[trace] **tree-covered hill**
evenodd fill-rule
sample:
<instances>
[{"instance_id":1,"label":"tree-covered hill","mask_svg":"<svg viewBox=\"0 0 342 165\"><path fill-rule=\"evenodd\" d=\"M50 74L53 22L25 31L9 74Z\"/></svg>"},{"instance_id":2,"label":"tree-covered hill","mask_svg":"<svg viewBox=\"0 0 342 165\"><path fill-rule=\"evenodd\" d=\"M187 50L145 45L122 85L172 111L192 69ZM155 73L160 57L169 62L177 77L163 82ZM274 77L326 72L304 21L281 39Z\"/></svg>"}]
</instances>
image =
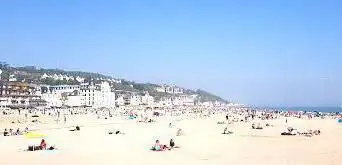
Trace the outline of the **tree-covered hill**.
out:
<instances>
[{"instance_id":1,"label":"tree-covered hill","mask_svg":"<svg viewBox=\"0 0 342 165\"><path fill-rule=\"evenodd\" d=\"M120 83L114 81L109 81L115 78L109 76L98 73L78 71L68 71L60 69L50 69L38 68L34 66L13 67L8 64L4 62L0 62L0 69L2 70L1 79L4 80L8 80L11 75L15 75L17 81L22 81L30 83L38 84L53 85L76 85L80 83L74 79L66 80L58 80L51 78L47 78L43 79L41 78L44 74L51 75L65 75L71 77L81 77L85 79L85 82L89 82L91 81L97 83L101 81L108 81L110 82L111 86L117 91L124 91L134 93L142 93L149 92L150 95L155 97L158 100L163 97L173 97L181 94L176 94L162 93L157 91L156 88L161 86L160 85L149 83L138 83L122 79L115 79L116 80L120 80ZM197 95L200 101L214 101L227 102L227 101L218 96L205 91L199 89L195 91L188 89L183 88L184 94L191 95Z\"/></svg>"}]
</instances>

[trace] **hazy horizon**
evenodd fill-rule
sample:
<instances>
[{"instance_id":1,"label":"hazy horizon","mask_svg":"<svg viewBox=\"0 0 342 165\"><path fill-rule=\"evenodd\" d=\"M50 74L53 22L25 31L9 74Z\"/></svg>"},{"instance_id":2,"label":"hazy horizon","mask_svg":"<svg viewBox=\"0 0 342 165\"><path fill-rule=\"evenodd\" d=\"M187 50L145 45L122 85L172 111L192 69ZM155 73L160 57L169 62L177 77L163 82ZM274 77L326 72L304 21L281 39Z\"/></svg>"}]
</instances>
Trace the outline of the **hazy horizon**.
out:
<instances>
[{"instance_id":1,"label":"hazy horizon","mask_svg":"<svg viewBox=\"0 0 342 165\"><path fill-rule=\"evenodd\" d=\"M342 2L334 1L299 1L291 0L283 2L265 1L247 1L243 2L219 1L200 2L196 1L174 1L170 2L148 1L105 1L97 2L73 1L38 1L33 2L23 1L10 1L0 2L0 60L16 66L34 65L38 67L95 72L139 82L159 83L163 81L170 82L191 89L203 89L233 102L257 106L320 106L339 107L342 103L342 78L341 74L342 48Z\"/></svg>"}]
</instances>

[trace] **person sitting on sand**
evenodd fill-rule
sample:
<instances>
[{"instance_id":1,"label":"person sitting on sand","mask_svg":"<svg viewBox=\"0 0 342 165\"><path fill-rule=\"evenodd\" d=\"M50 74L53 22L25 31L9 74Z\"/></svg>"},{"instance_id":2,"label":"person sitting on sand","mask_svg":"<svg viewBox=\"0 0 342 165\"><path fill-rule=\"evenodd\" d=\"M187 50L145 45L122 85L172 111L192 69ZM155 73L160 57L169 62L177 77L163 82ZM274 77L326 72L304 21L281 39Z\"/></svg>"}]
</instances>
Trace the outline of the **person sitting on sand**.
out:
<instances>
[{"instance_id":1,"label":"person sitting on sand","mask_svg":"<svg viewBox=\"0 0 342 165\"><path fill-rule=\"evenodd\" d=\"M15 135L21 135L20 129L18 128L15 133Z\"/></svg>"},{"instance_id":2,"label":"person sitting on sand","mask_svg":"<svg viewBox=\"0 0 342 165\"><path fill-rule=\"evenodd\" d=\"M175 143L173 139L170 139L170 149L173 149L175 147Z\"/></svg>"},{"instance_id":3,"label":"person sitting on sand","mask_svg":"<svg viewBox=\"0 0 342 165\"><path fill-rule=\"evenodd\" d=\"M39 146L34 146L36 145L32 146L28 146L28 150L26 151L32 151L47 150L54 150L58 149L54 146L47 147L47 143L46 143L45 139L42 139Z\"/></svg>"},{"instance_id":4,"label":"person sitting on sand","mask_svg":"<svg viewBox=\"0 0 342 165\"><path fill-rule=\"evenodd\" d=\"M321 131L320 130L317 130L313 131L313 134L318 135L322 134L321 133Z\"/></svg>"},{"instance_id":5,"label":"person sitting on sand","mask_svg":"<svg viewBox=\"0 0 342 165\"><path fill-rule=\"evenodd\" d=\"M234 132L228 131L228 128L226 127L225 126L223 133L221 134L232 134Z\"/></svg>"},{"instance_id":6,"label":"person sitting on sand","mask_svg":"<svg viewBox=\"0 0 342 165\"><path fill-rule=\"evenodd\" d=\"M4 131L4 136L9 136L9 133L6 127Z\"/></svg>"},{"instance_id":7,"label":"person sitting on sand","mask_svg":"<svg viewBox=\"0 0 342 165\"><path fill-rule=\"evenodd\" d=\"M40 145L40 149L42 150L46 150L47 143L46 145L45 139L42 139Z\"/></svg>"},{"instance_id":8,"label":"person sitting on sand","mask_svg":"<svg viewBox=\"0 0 342 165\"><path fill-rule=\"evenodd\" d=\"M160 144L159 140L156 140L156 143L152 146L152 150L155 151L163 151L168 148L166 145L164 145Z\"/></svg>"}]
</instances>

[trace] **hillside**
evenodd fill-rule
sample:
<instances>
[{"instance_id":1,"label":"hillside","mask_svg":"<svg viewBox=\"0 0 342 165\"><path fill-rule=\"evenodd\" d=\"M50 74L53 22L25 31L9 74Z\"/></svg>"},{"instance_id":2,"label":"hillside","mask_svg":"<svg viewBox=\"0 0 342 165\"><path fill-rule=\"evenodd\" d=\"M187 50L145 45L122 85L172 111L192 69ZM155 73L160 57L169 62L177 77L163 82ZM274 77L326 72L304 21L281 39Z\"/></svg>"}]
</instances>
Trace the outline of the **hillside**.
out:
<instances>
[{"instance_id":1,"label":"hillside","mask_svg":"<svg viewBox=\"0 0 342 165\"><path fill-rule=\"evenodd\" d=\"M180 94L176 94L162 93L157 91L156 88L161 86L156 84L148 83L138 83L122 79L117 79L110 76L105 75L98 73L87 72L77 71L67 71L59 69L48 69L38 68L34 66L13 67L8 64L4 62L0 62L0 69L2 70L1 79L4 80L9 79L10 75L15 75L16 81L22 81L30 83L38 84L55 85L65 85L63 84L72 85L80 84L74 77L83 77L85 82L89 82L92 81L96 83L101 81L108 80L120 80L120 83L109 81L113 87L117 91L122 91L136 93L143 93L147 91L158 100L163 97L172 97ZM195 91L183 88L182 87L184 94L192 95L198 95L199 100L204 101L214 101L227 102L227 101L218 96L215 95L200 89ZM69 76L74 78L69 80L56 80L52 78L47 78L43 79L41 78L44 74L51 75L57 74L58 75L64 75Z\"/></svg>"}]
</instances>

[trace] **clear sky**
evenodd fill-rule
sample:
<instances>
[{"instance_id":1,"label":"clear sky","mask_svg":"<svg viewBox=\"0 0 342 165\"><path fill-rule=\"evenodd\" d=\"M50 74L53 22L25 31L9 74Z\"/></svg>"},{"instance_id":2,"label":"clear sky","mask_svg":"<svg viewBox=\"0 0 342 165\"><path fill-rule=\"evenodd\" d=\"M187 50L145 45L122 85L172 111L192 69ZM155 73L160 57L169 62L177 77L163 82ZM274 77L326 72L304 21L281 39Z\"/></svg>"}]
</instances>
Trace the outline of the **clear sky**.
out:
<instances>
[{"instance_id":1,"label":"clear sky","mask_svg":"<svg viewBox=\"0 0 342 165\"><path fill-rule=\"evenodd\" d=\"M214 93L232 101L254 105L289 106L334 106L342 104L342 1L322 0L323 1L307 0L232 1L202 0L159 0L153 1L143 0L135 1L125 0L121 1L51 0L30 1L24 0L0 1L0 60L15 65L35 65L41 67L98 72L135 81L159 83L163 81L173 83L193 89L201 88Z\"/></svg>"}]
</instances>

